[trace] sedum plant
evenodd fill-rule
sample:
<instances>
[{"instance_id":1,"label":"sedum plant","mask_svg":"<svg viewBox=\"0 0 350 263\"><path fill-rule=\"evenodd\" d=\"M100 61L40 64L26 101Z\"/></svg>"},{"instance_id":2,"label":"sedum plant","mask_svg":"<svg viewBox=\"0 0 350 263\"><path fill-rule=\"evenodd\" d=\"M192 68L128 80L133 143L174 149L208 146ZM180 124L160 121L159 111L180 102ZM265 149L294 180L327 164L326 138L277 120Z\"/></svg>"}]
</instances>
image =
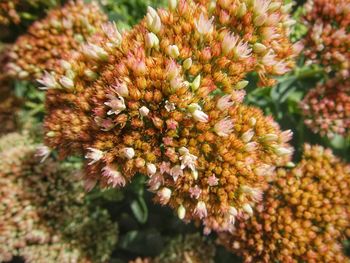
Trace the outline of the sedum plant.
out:
<instances>
[{"instance_id":1,"label":"sedum plant","mask_svg":"<svg viewBox=\"0 0 350 263\"><path fill-rule=\"evenodd\" d=\"M38 158L34 158L37 147L27 134L11 133L0 138L0 196L1 200L0 209L0 262L10 261L14 256L20 256L27 262L39 263L44 262L61 262L65 263L78 262L108 262L110 256L116 242L117 228L116 224L111 221L106 210L93 206L84 195L82 186L76 174L76 165L67 163L60 164L51 159L47 159L45 163L40 164ZM39 147L39 153L44 159L48 157L45 147Z\"/></svg>"},{"instance_id":2,"label":"sedum plant","mask_svg":"<svg viewBox=\"0 0 350 263\"><path fill-rule=\"evenodd\" d=\"M290 19L288 13L289 7L279 1L267 2L218 3L216 10L209 2L182 1L170 1L168 9L155 10L150 7L145 18L129 32L120 33L113 23L103 25L102 29L77 51L71 54L72 60L64 61L62 68L53 74L47 73L38 81L48 90L46 97L45 141L50 148L57 149L62 157L77 153L84 155L87 160L85 168L85 183L87 190L92 189L97 182L103 187L124 187L137 172L149 176L149 189L156 193L155 201L174 208L181 219L203 221L206 231L231 231L236 216L243 213L252 214L252 206L261 199L260 189L264 182L264 175L273 171L275 167L287 165L293 151L288 142L293 134L289 131L282 131L272 117L265 117L259 109L242 104L245 93L243 89L249 83L245 78L248 73L258 72L260 82L267 84L273 83L273 77L287 73L294 65L294 58L300 50L300 43L292 44L288 39ZM240 32L234 24L243 19L251 24L252 32ZM221 8L226 8L226 21L220 19ZM267 12L261 18L261 8Z\"/></svg>"},{"instance_id":3,"label":"sedum plant","mask_svg":"<svg viewBox=\"0 0 350 263\"><path fill-rule=\"evenodd\" d=\"M306 144L302 159L292 170L280 169L276 171L278 179L274 180L265 190L264 201L257 209L257 213L249 220L240 220L235 230L231 235L223 233L219 237L220 242L236 253L242 256L245 262L269 262L273 261L282 262L348 262L349 260L343 252L342 242L350 233L349 215L350 210L348 196L349 196L350 170L349 164L345 163L333 155L332 151L319 146L311 146Z\"/></svg>"},{"instance_id":4,"label":"sedum plant","mask_svg":"<svg viewBox=\"0 0 350 263\"><path fill-rule=\"evenodd\" d=\"M350 21L349 0L343 0L325 1L321 0L309 0L304 6L304 13L303 20L307 28L306 35L303 40L305 47L305 53L306 63L319 66L325 74L326 80L308 92L301 104L302 113L305 119L305 124L314 132L327 137L332 138L337 134L341 135L345 137L349 137L350 110L349 109L349 76L350 43L349 26Z\"/></svg>"},{"instance_id":5,"label":"sedum plant","mask_svg":"<svg viewBox=\"0 0 350 263\"><path fill-rule=\"evenodd\" d=\"M46 17L42 20L35 21L29 28L27 33L19 37L14 44L9 54L11 59L7 66L7 73L13 77L19 79L34 80L41 77L45 71L49 72L61 67L61 59L71 55L68 54L77 49L81 43L87 40L95 31L100 29L101 24L107 20L106 15L102 12L97 4L93 2L87 5L81 0L69 1L65 6L50 10Z\"/></svg>"}]
</instances>

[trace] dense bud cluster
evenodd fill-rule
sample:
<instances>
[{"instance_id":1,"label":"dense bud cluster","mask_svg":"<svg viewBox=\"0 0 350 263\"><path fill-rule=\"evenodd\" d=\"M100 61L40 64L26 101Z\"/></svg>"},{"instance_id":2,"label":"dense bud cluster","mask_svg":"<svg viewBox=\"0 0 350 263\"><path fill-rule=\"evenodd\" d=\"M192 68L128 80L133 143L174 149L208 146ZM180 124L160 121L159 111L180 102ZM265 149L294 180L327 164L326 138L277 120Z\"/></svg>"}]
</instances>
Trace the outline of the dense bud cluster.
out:
<instances>
[{"instance_id":1,"label":"dense bud cluster","mask_svg":"<svg viewBox=\"0 0 350 263\"><path fill-rule=\"evenodd\" d=\"M277 171L278 178L268 188L264 194L264 203L257 208L257 213L247 221L239 221L233 234L220 234L220 240L225 246L243 257L246 262L308 262L312 263L321 262L350 262L342 252L341 240L350 234L349 229L350 223L349 216L350 208L349 204L350 188L350 166L342 162L332 154L331 150L316 146L305 145L304 150L304 156L300 163L290 171L283 169Z\"/></svg>"},{"instance_id":2,"label":"dense bud cluster","mask_svg":"<svg viewBox=\"0 0 350 263\"><path fill-rule=\"evenodd\" d=\"M344 136L350 136L350 81L338 81L333 79L324 84L320 84L315 88L310 90L302 102L301 106L305 120L305 122L315 133L319 133L323 136L327 136L331 138L336 134L340 134Z\"/></svg>"},{"instance_id":3,"label":"dense bud cluster","mask_svg":"<svg viewBox=\"0 0 350 263\"><path fill-rule=\"evenodd\" d=\"M0 78L0 124L1 122L0 130L0 134L6 133L9 132L14 131L17 125L16 118L16 112L18 111L19 105L20 104L18 99L12 94L12 91L10 85L6 79L2 79L1 75Z\"/></svg>"},{"instance_id":4,"label":"dense bud cluster","mask_svg":"<svg viewBox=\"0 0 350 263\"><path fill-rule=\"evenodd\" d=\"M139 258L129 262L130 263L187 263L214 263L215 250L215 246L204 238L197 234L190 234L183 236L179 236L171 240L158 257L153 259L147 258L143 259Z\"/></svg>"},{"instance_id":5,"label":"dense bud cluster","mask_svg":"<svg viewBox=\"0 0 350 263\"><path fill-rule=\"evenodd\" d=\"M305 46L305 54L310 63L320 65L325 71L330 79L324 84L320 84L315 88L309 91L301 104L302 111L305 118L305 122L314 132L319 133L323 136L333 137L334 134L349 135L350 120L349 88L350 68L350 36L349 32L350 20L350 0L310 0L304 5L305 13L303 19L308 29L307 33L303 41Z\"/></svg>"},{"instance_id":6,"label":"dense bud cluster","mask_svg":"<svg viewBox=\"0 0 350 263\"><path fill-rule=\"evenodd\" d=\"M91 205L84 196L83 189L77 177L71 172L75 169L73 164L59 164L50 159L46 160L45 164L39 164L34 156L36 147L27 135L12 133L1 137L0 143L0 262L9 262L13 256L20 256L27 262L37 263L56 262L68 263L75 262L107 262L116 241L116 225L111 222L106 211ZM47 147L41 146L38 152L45 159L49 153Z\"/></svg>"},{"instance_id":7,"label":"dense bud cluster","mask_svg":"<svg viewBox=\"0 0 350 263\"><path fill-rule=\"evenodd\" d=\"M219 23L230 31L232 35L226 35L224 42L229 50L232 46L236 46L234 49L236 55L241 54L244 56L244 49L242 50L246 43L253 53L255 67L254 71L257 72L260 78L260 84L266 86L273 85L276 81L268 76L275 75L282 75L289 71L294 65L294 57L299 54L303 46L299 41L292 46L289 39L290 30L295 23L291 18L289 14L292 8L292 2L285 5L283 1L277 0L238 0L223 0L215 1L217 5L213 6L213 1L207 0L195 0L206 6L211 10L213 15L218 19Z\"/></svg>"},{"instance_id":8,"label":"dense bud cluster","mask_svg":"<svg viewBox=\"0 0 350 263\"><path fill-rule=\"evenodd\" d=\"M86 167L86 188L91 189L98 180L103 187L122 187L137 173L147 175L150 190L156 192L156 200L163 205L168 204L177 211L181 219L198 219L205 222L206 230L231 230L235 217L245 213L251 214L252 205L261 198L259 188L264 181L263 177L276 167L287 165L293 149L287 143L293 134L289 131L281 132L277 123L270 117L265 117L259 109L241 104L245 94L243 89L248 83L243 77L259 68L258 58L262 52L256 52L251 44L222 24L217 16L210 17L209 9L190 1L181 0L175 5L171 5L169 10L149 8L146 18L131 31L120 34L114 24L103 25L103 34L96 35L92 42L82 46L81 53L65 64L65 75L45 74L40 82L48 89L46 102L47 116L45 120L46 142L49 147L58 149L62 157L76 152L84 154L88 161ZM277 56L270 51L270 61L276 62ZM293 48L288 41L290 53ZM278 75L278 71L271 72Z\"/></svg>"},{"instance_id":9,"label":"dense bud cluster","mask_svg":"<svg viewBox=\"0 0 350 263\"><path fill-rule=\"evenodd\" d=\"M305 54L310 61L313 63L322 65L327 72L340 77L348 78L350 73L350 36L349 32L350 20L350 0L309 0L305 5L305 13L304 20L308 29L308 31L304 41L305 47Z\"/></svg>"},{"instance_id":10,"label":"dense bud cluster","mask_svg":"<svg viewBox=\"0 0 350 263\"><path fill-rule=\"evenodd\" d=\"M9 48L8 46L0 44L0 124L1 122L0 130L0 134L9 132L14 131L17 125L16 120L16 112L18 111L19 101L13 94L11 88L11 84L9 79L4 72L4 66L8 59L6 55Z\"/></svg>"},{"instance_id":11,"label":"dense bud cluster","mask_svg":"<svg viewBox=\"0 0 350 263\"><path fill-rule=\"evenodd\" d=\"M101 11L96 3L86 4L81 0L69 1L64 7L56 9L50 11L45 19L34 22L28 30L28 33L19 37L13 47L10 53L12 60L8 65L8 72L16 78L33 80L33 79L41 77L44 71L51 71L61 67L60 59L66 57L68 53L78 49L79 45L84 42L94 33L100 29L100 25L106 21L106 17Z\"/></svg>"},{"instance_id":12,"label":"dense bud cluster","mask_svg":"<svg viewBox=\"0 0 350 263\"><path fill-rule=\"evenodd\" d=\"M18 24L20 21L21 20L19 15L17 12L16 8L20 1L21 0L0 0L0 25L2 26L7 25L11 23Z\"/></svg>"}]
</instances>

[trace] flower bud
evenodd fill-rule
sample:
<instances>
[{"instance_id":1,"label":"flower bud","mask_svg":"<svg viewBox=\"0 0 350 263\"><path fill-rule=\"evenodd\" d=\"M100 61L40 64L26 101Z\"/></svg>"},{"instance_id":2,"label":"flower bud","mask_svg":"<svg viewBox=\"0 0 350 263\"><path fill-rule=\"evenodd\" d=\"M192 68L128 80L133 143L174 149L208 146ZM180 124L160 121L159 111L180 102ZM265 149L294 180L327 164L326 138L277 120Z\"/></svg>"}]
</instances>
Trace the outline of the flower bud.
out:
<instances>
[{"instance_id":1,"label":"flower bud","mask_svg":"<svg viewBox=\"0 0 350 263\"><path fill-rule=\"evenodd\" d=\"M157 195L160 201L160 202L162 205L166 205L169 201L171 196L172 191L168 188L165 187L163 188L157 192Z\"/></svg>"},{"instance_id":2,"label":"flower bud","mask_svg":"<svg viewBox=\"0 0 350 263\"><path fill-rule=\"evenodd\" d=\"M284 147L276 147L275 146L274 151L278 156L283 156L292 154L292 150Z\"/></svg>"},{"instance_id":3,"label":"flower bud","mask_svg":"<svg viewBox=\"0 0 350 263\"><path fill-rule=\"evenodd\" d=\"M254 52L260 54L260 53L264 53L266 50L267 49L266 46L260 43L255 43L253 47Z\"/></svg>"},{"instance_id":4,"label":"flower bud","mask_svg":"<svg viewBox=\"0 0 350 263\"><path fill-rule=\"evenodd\" d=\"M155 11L152 7L148 7L148 12L146 16L146 18L147 28L152 32L156 34L160 31L161 27L161 20L156 10Z\"/></svg>"},{"instance_id":5,"label":"flower bud","mask_svg":"<svg viewBox=\"0 0 350 263\"><path fill-rule=\"evenodd\" d=\"M198 121L201 122L207 123L209 120L209 119L208 115L203 112L204 111L199 110L195 110L192 114L193 118Z\"/></svg>"},{"instance_id":6,"label":"flower bud","mask_svg":"<svg viewBox=\"0 0 350 263\"><path fill-rule=\"evenodd\" d=\"M103 24L101 28L105 34L112 43L116 45L120 45L122 41L122 36L118 30L116 25L115 22L108 22L110 23Z\"/></svg>"},{"instance_id":7,"label":"flower bud","mask_svg":"<svg viewBox=\"0 0 350 263\"><path fill-rule=\"evenodd\" d=\"M136 158L135 162L135 166L138 168L141 168L145 166L145 160L144 159L139 157L140 158Z\"/></svg>"},{"instance_id":8,"label":"flower bud","mask_svg":"<svg viewBox=\"0 0 350 263\"><path fill-rule=\"evenodd\" d=\"M113 86L113 87L118 94L119 95L126 98L127 97L129 96L129 91L126 83L122 82L124 83L119 83Z\"/></svg>"},{"instance_id":9,"label":"flower bud","mask_svg":"<svg viewBox=\"0 0 350 263\"><path fill-rule=\"evenodd\" d=\"M107 60L108 58L108 54L103 48L93 44L89 43L87 44L85 44L82 46L82 50L83 54L89 58L97 60Z\"/></svg>"},{"instance_id":10,"label":"flower bud","mask_svg":"<svg viewBox=\"0 0 350 263\"><path fill-rule=\"evenodd\" d=\"M90 69L85 69L84 71L84 75L90 80L92 81L97 79L98 75L98 74Z\"/></svg>"},{"instance_id":11,"label":"flower bud","mask_svg":"<svg viewBox=\"0 0 350 263\"><path fill-rule=\"evenodd\" d=\"M244 16L245 15L247 11L247 7L245 3L242 3L239 7L237 13L237 17L239 17L239 18Z\"/></svg>"},{"instance_id":12,"label":"flower bud","mask_svg":"<svg viewBox=\"0 0 350 263\"><path fill-rule=\"evenodd\" d=\"M238 214L238 212L236 208L232 206L230 206L229 211L230 215L235 216L239 215Z\"/></svg>"},{"instance_id":13,"label":"flower bud","mask_svg":"<svg viewBox=\"0 0 350 263\"><path fill-rule=\"evenodd\" d=\"M296 166L295 163L291 162L288 162L286 165L287 168L294 168Z\"/></svg>"},{"instance_id":14,"label":"flower bud","mask_svg":"<svg viewBox=\"0 0 350 263\"><path fill-rule=\"evenodd\" d=\"M264 14L257 16L254 20L254 22L255 26L259 27L264 25L264 22L265 24L267 18L266 14Z\"/></svg>"},{"instance_id":15,"label":"flower bud","mask_svg":"<svg viewBox=\"0 0 350 263\"><path fill-rule=\"evenodd\" d=\"M268 10L272 12L273 12L280 8L281 4L280 2L274 2L270 3Z\"/></svg>"},{"instance_id":16,"label":"flower bud","mask_svg":"<svg viewBox=\"0 0 350 263\"><path fill-rule=\"evenodd\" d=\"M176 9L177 5L177 0L168 0L168 5L170 10L174 11Z\"/></svg>"},{"instance_id":17,"label":"flower bud","mask_svg":"<svg viewBox=\"0 0 350 263\"><path fill-rule=\"evenodd\" d=\"M212 33L214 28L212 22L213 24L214 17L213 17L210 19L209 20L205 18L204 14L202 13L197 21L195 21L195 25L199 34L203 35L210 34Z\"/></svg>"},{"instance_id":18,"label":"flower bud","mask_svg":"<svg viewBox=\"0 0 350 263\"><path fill-rule=\"evenodd\" d=\"M249 130L242 134L241 138L243 142L247 143L247 142L251 141L251 140L255 133L254 132L252 129L249 129Z\"/></svg>"},{"instance_id":19,"label":"flower bud","mask_svg":"<svg viewBox=\"0 0 350 263\"><path fill-rule=\"evenodd\" d=\"M257 146L257 143L255 142L250 142L246 144L244 148L245 151L247 152L251 152L255 150Z\"/></svg>"},{"instance_id":20,"label":"flower bud","mask_svg":"<svg viewBox=\"0 0 350 263\"><path fill-rule=\"evenodd\" d=\"M74 84L73 80L65 76L61 77L59 81L61 85L65 88L69 89L74 88Z\"/></svg>"},{"instance_id":21,"label":"flower bud","mask_svg":"<svg viewBox=\"0 0 350 263\"><path fill-rule=\"evenodd\" d=\"M191 87L193 91L196 91L200 86L201 79L201 75L199 74L193 81L191 84Z\"/></svg>"},{"instance_id":22,"label":"flower bud","mask_svg":"<svg viewBox=\"0 0 350 263\"><path fill-rule=\"evenodd\" d=\"M223 111L231 107L234 103L232 100L230 95L225 95L218 99L216 107L220 110Z\"/></svg>"},{"instance_id":23,"label":"flower bud","mask_svg":"<svg viewBox=\"0 0 350 263\"><path fill-rule=\"evenodd\" d=\"M198 179L198 171L196 170L192 170L191 173L195 181L196 180Z\"/></svg>"},{"instance_id":24,"label":"flower bud","mask_svg":"<svg viewBox=\"0 0 350 263\"><path fill-rule=\"evenodd\" d=\"M239 82L235 85L235 88L240 90L241 89L245 88L249 83L249 81L244 80Z\"/></svg>"},{"instance_id":25,"label":"flower bud","mask_svg":"<svg viewBox=\"0 0 350 263\"><path fill-rule=\"evenodd\" d=\"M151 163L147 163L147 164L146 166L148 175L151 175L155 174L157 170L156 165L155 165Z\"/></svg>"},{"instance_id":26,"label":"flower bud","mask_svg":"<svg viewBox=\"0 0 350 263\"><path fill-rule=\"evenodd\" d=\"M130 147L127 147L123 149L123 153L124 157L128 159L132 159L134 157L135 153L134 149Z\"/></svg>"},{"instance_id":27,"label":"flower bud","mask_svg":"<svg viewBox=\"0 0 350 263\"><path fill-rule=\"evenodd\" d=\"M61 60L60 63L61 67L65 69L66 70L70 70L71 69L71 65L68 61L64 60Z\"/></svg>"},{"instance_id":28,"label":"flower bud","mask_svg":"<svg viewBox=\"0 0 350 263\"><path fill-rule=\"evenodd\" d=\"M183 68L186 70L190 69L190 68L192 65L192 59L191 58L187 58L183 63Z\"/></svg>"},{"instance_id":29,"label":"flower bud","mask_svg":"<svg viewBox=\"0 0 350 263\"><path fill-rule=\"evenodd\" d=\"M149 114L149 110L150 111L147 107L143 106L139 109L139 114L140 112L141 116L145 117Z\"/></svg>"},{"instance_id":30,"label":"flower bud","mask_svg":"<svg viewBox=\"0 0 350 263\"><path fill-rule=\"evenodd\" d=\"M56 133L54 131L50 131L46 133L46 136L50 138L52 138L56 136Z\"/></svg>"},{"instance_id":31,"label":"flower bud","mask_svg":"<svg viewBox=\"0 0 350 263\"><path fill-rule=\"evenodd\" d=\"M252 117L249 119L249 124L254 127L257 121L256 118Z\"/></svg>"},{"instance_id":32,"label":"flower bud","mask_svg":"<svg viewBox=\"0 0 350 263\"><path fill-rule=\"evenodd\" d=\"M261 137L261 139L265 142L269 142L276 141L278 140L278 136L275 134L267 134Z\"/></svg>"},{"instance_id":33,"label":"flower bud","mask_svg":"<svg viewBox=\"0 0 350 263\"><path fill-rule=\"evenodd\" d=\"M177 58L180 54L178 47L175 45L169 45L168 48L168 55L173 58Z\"/></svg>"},{"instance_id":34,"label":"flower bud","mask_svg":"<svg viewBox=\"0 0 350 263\"><path fill-rule=\"evenodd\" d=\"M199 201L196 206L196 207L194 211L194 215L196 215L201 219L205 217L207 217L207 212L206 205L203 201Z\"/></svg>"},{"instance_id":35,"label":"flower bud","mask_svg":"<svg viewBox=\"0 0 350 263\"><path fill-rule=\"evenodd\" d=\"M196 103L192 103L188 106L188 110L191 114L192 113L196 110L201 110L201 107Z\"/></svg>"},{"instance_id":36,"label":"flower bud","mask_svg":"<svg viewBox=\"0 0 350 263\"><path fill-rule=\"evenodd\" d=\"M249 205L251 204L244 204L242 207L243 210L250 215L253 215L253 210L251 206Z\"/></svg>"},{"instance_id":37,"label":"flower bud","mask_svg":"<svg viewBox=\"0 0 350 263\"><path fill-rule=\"evenodd\" d=\"M184 219L186 214L186 210L184 206L182 205L180 205L177 210L177 214L179 219L183 220Z\"/></svg>"},{"instance_id":38,"label":"flower bud","mask_svg":"<svg viewBox=\"0 0 350 263\"><path fill-rule=\"evenodd\" d=\"M41 89L44 89L57 88L57 84L56 80L51 74L46 71L45 70L42 78L37 80L39 83L43 85L44 86L39 88Z\"/></svg>"},{"instance_id":39,"label":"flower bud","mask_svg":"<svg viewBox=\"0 0 350 263\"><path fill-rule=\"evenodd\" d=\"M150 49L153 48L154 48L158 49L159 45L159 40L157 36L154 33L150 32L152 33L148 33L146 37L146 47Z\"/></svg>"}]
</instances>

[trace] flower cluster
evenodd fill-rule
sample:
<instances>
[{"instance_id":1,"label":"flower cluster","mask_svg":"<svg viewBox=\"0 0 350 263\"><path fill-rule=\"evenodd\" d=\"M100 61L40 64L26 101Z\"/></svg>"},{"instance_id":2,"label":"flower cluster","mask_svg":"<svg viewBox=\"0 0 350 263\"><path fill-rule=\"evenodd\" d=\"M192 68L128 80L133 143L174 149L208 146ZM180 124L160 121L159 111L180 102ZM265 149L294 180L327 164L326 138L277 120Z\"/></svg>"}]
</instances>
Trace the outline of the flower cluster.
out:
<instances>
[{"instance_id":1,"label":"flower cluster","mask_svg":"<svg viewBox=\"0 0 350 263\"><path fill-rule=\"evenodd\" d=\"M332 138L336 133L345 136L350 136L350 81L341 81L334 79L327 81L324 85L319 84L316 88L310 90L302 101L301 106L305 120L305 123L311 128L313 132Z\"/></svg>"},{"instance_id":2,"label":"flower cluster","mask_svg":"<svg viewBox=\"0 0 350 263\"><path fill-rule=\"evenodd\" d=\"M294 66L294 62L293 58L298 55L303 47L302 43L298 42L293 45L290 44L289 36L291 29L295 22L289 14L292 8L293 3L286 4L282 1L278 0L257 0L253 1L247 0L217 0L214 8L213 1L207 0L196 0L209 8L222 26L228 29L232 33L226 35L223 41L224 47L223 52L233 50L236 56L245 56L250 53L246 50L247 45L253 54L255 67L254 71L257 72L260 78L260 85L269 86L274 84L276 81L268 76L275 75L282 75L291 70Z\"/></svg>"},{"instance_id":3,"label":"flower cluster","mask_svg":"<svg viewBox=\"0 0 350 263\"><path fill-rule=\"evenodd\" d=\"M1 122L0 130L0 134L9 132L14 131L17 125L15 113L18 111L19 101L13 94L11 88L11 84L9 79L4 72L4 65L7 61L7 52L9 48L8 46L0 44L0 124Z\"/></svg>"},{"instance_id":4,"label":"flower cluster","mask_svg":"<svg viewBox=\"0 0 350 263\"><path fill-rule=\"evenodd\" d=\"M16 8L20 1L18 0L0 0L0 25L7 25L11 23L17 24L19 23L21 19L18 13L17 12Z\"/></svg>"},{"instance_id":5,"label":"flower cluster","mask_svg":"<svg viewBox=\"0 0 350 263\"><path fill-rule=\"evenodd\" d=\"M228 248L242 256L246 262L269 262L273 261L284 262L348 262L342 251L341 240L350 234L350 222L349 218L350 212L349 200L350 192L350 166L342 162L332 154L331 150L318 146L305 145L304 150L304 156L298 165L290 171L283 169L277 171L278 177L266 190L263 204L257 208L258 212L248 220L239 222L234 233L230 235L221 233L219 240Z\"/></svg>"},{"instance_id":6,"label":"flower cluster","mask_svg":"<svg viewBox=\"0 0 350 263\"><path fill-rule=\"evenodd\" d=\"M128 262L130 263L176 263L180 262L203 263L214 263L215 250L215 246L210 242L204 238L197 234L188 234L184 236L179 236L171 240L158 257L154 259L145 258L145 259L138 258L133 261Z\"/></svg>"},{"instance_id":7,"label":"flower cluster","mask_svg":"<svg viewBox=\"0 0 350 263\"><path fill-rule=\"evenodd\" d=\"M350 63L350 36L349 31L350 21L349 0L308 0L305 6L305 12L304 20L308 30L307 34L304 40L305 50L305 55L312 63L321 64L328 73L341 77L346 78L350 77Z\"/></svg>"},{"instance_id":8,"label":"flower cluster","mask_svg":"<svg viewBox=\"0 0 350 263\"><path fill-rule=\"evenodd\" d=\"M305 13L303 18L308 29L307 33L303 41L305 46L305 55L308 59L310 63L321 65L328 75L329 79L325 84L320 84L315 88L310 90L301 104L301 108L305 118L305 122L315 133L319 133L323 136L333 137L334 134L349 135L350 120L349 100L350 54L350 35L348 31L350 24L350 4L349 0L310 0L304 5Z\"/></svg>"},{"instance_id":9,"label":"flower cluster","mask_svg":"<svg viewBox=\"0 0 350 263\"><path fill-rule=\"evenodd\" d=\"M10 53L12 60L8 65L8 72L15 77L21 79L28 79L32 80L41 77L44 71L52 71L61 67L60 59L64 58L71 52L78 49L81 43L86 41L91 35L100 29L100 25L106 21L106 17L101 11L96 3L86 4L81 0L69 1L64 7L52 10L48 14L43 20L34 22L28 30L28 33L19 37L13 47Z\"/></svg>"},{"instance_id":10,"label":"flower cluster","mask_svg":"<svg viewBox=\"0 0 350 263\"><path fill-rule=\"evenodd\" d=\"M131 31L121 34L113 24L103 25L103 33L95 37L95 42L82 45L81 54L66 63L65 75L46 74L41 81L48 89L46 99L47 116L44 123L47 145L58 150L62 156L78 152L84 154L87 160L85 181L87 189L91 189L98 180L103 187L123 187L137 172L147 175L150 190L156 192L156 201L163 205L169 205L178 211L179 217L185 220L196 219L204 221L208 232L212 229L222 231L231 229L236 216L245 213L251 213L252 206L262 198L259 188L264 181L264 175L273 171L276 166L282 166L288 163L292 150L288 143L292 135L290 131L281 132L277 123L270 117L265 117L259 109L241 104L245 94L243 89L248 83L244 78L246 74L260 68L257 58L262 53L220 22L217 16L210 17L209 9L190 1L171 1L169 10L149 8L146 18ZM276 62L277 56L270 51L271 61ZM290 51L293 46L288 42Z\"/></svg>"},{"instance_id":11,"label":"flower cluster","mask_svg":"<svg viewBox=\"0 0 350 263\"><path fill-rule=\"evenodd\" d=\"M46 160L45 164L38 164L34 157L36 147L28 136L23 134L12 133L1 137L0 143L0 262L9 262L13 256L20 256L27 262L39 263L50 262L61 262L65 263L76 262L106 262L110 255L115 244L117 231L115 224L111 222L106 211L92 205L84 198L83 189L78 179L72 172L76 167L72 164L59 164L50 159ZM39 148L38 154L45 158L50 154L47 148L43 146Z\"/></svg>"}]
</instances>

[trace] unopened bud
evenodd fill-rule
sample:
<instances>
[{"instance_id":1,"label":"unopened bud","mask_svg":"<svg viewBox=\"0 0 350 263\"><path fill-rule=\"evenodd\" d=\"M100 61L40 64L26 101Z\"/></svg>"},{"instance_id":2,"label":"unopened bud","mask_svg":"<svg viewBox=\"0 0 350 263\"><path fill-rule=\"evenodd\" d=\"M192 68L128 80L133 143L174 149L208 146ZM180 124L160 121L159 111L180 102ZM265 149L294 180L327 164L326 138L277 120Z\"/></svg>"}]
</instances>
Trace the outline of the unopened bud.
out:
<instances>
[{"instance_id":1,"label":"unopened bud","mask_svg":"<svg viewBox=\"0 0 350 263\"><path fill-rule=\"evenodd\" d=\"M146 37L146 46L151 49L152 48L156 48L156 50L159 46L159 40L157 36L154 33L150 32L152 33L148 33Z\"/></svg>"},{"instance_id":2,"label":"unopened bud","mask_svg":"<svg viewBox=\"0 0 350 263\"><path fill-rule=\"evenodd\" d=\"M178 47L175 45L169 45L168 50L168 55L173 58L177 58L180 54Z\"/></svg>"},{"instance_id":3,"label":"unopened bud","mask_svg":"<svg viewBox=\"0 0 350 263\"><path fill-rule=\"evenodd\" d=\"M201 79L201 75L198 75L193 81L191 84L191 87L193 91L197 90L200 86Z\"/></svg>"},{"instance_id":4,"label":"unopened bud","mask_svg":"<svg viewBox=\"0 0 350 263\"><path fill-rule=\"evenodd\" d=\"M168 0L168 5L170 10L174 11L176 9L177 5L177 0Z\"/></svg>"},{"instance_id":5,"label":"unopened bud","mask_svg":"<svg viewBox=\"0 0 350 263\"><path fill-rule=\"evenodd\" d=\"M134 149L130 147L127 147L123 149L123 153L124 157L126 157L128 159L132 159L134 157L135 153Z\"/></svg>"},{"instance_id":6,"label":"unopened bud","mask_svg":"<svg viewBox=\"0 0 350 263\"><path fill-rule=\"evenodd\" d=\"M245 15L247 11L247 7L245 3L242 3L239 7L237 13L237 15L239 18L244 16Z\"/></svg>"},{"instance_id":7,"label":"unopened bud","mask_svg":"<svg viewBox=\"0 0 350 263\"><path fill-rule=\"evenodd\" d=\"M266 50L267 49L266 46L260 43L255 43L253 47L254 52L260 54L260 53L264 53Z\"/></svg>"},{"instance_id":8,"label":"unopened bud","mask_svg":"<svg viewBox=\"0 0 350 263\"><path fill-rule=\"evenodd\" d=\"M241 89L245 88L249 83L249 81L244 80L239 82L235 85L235 88L240 90Z\"/></svg>"},{"instance_id":9,"label":"unopened bud","mask_svg":"<svg viewBox=\"0 0 350 263\"><path fill-rule=\"evenodd\" d=\"M147 171L148 175L152 175L156 173L157 169L155 165L151 163L147 163L146 168L147 166Z\"/></svg>"},{"instance_id":10,"label":"unopened bud","mask_svg":"<svg viewBox=\"0 0 350 263\"><path fill-rule=\"evenodd\" d=\"M186 70L190 69L190 68L192 65L192 59L191 58L187 58L183 63L183 68Z\"/></svg>"},{"instance_id":11,"label":"unopened bud","mask_svg":"<svg viewBox=\"0 0 350 263\"><path fill-rule=\"evenodd\" d=\"M144 117L148 115L150 110L146 107L144 106L142 106L139 110L139 111L142 117L143 116Z\"/></svg>"},{"instance_id":12,"label":"unopened bud","mask_svg":"<svg viewBox=\"0 0 350 263\"><path fill-rule=\"evenodd\" d=\"M65 76L61 77L59 81L62 86L68 89L70 89L74 87L74 83L73 80Z\"/></svg>"},{"instance_id":13,"label":"unopened bud","mask_svg":"<svg viewBox=\"0 0 350 263\"><path fill-rule=\"evenodd\" d=\"M177 214L179 218L179 219L183 220L184 219L186 214L186 210L184 206L182 205L180 205L177 210Z\"/></svg>"}]
</instances>

